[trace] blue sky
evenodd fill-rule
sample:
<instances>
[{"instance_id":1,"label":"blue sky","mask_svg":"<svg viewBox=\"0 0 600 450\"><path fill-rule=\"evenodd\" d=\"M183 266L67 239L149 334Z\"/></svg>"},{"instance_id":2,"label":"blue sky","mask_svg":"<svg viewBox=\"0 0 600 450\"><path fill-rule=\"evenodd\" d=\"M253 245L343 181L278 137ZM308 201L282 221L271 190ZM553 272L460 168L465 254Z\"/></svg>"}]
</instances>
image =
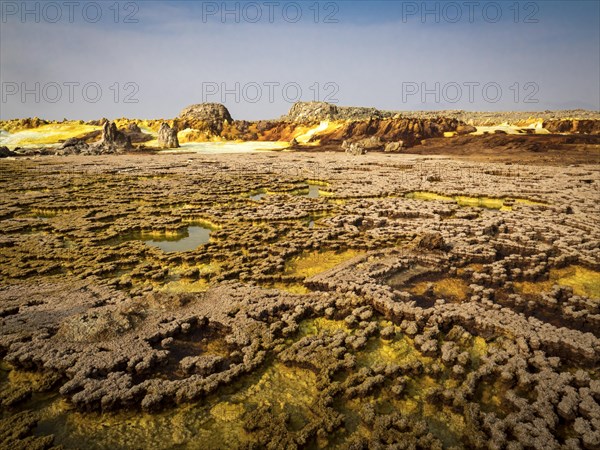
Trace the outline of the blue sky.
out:
<instances>
[{"instance_id":1,"label":"blue sky","mask_svg":"<svg viewBox=\"0 0 600 450\"><path fill-rule=\"evenodd\" d=\"M441 109L492 110L600 109L600 1L546 1L533 2L479 2L470 9L466 2L343 1L333 2L171 2L149 1L127 2L80 2L80 8L70 11L60 2L29 2L29 13L23 17L22 2L1 2L0 41L1 118L36 116L50 119L115 117L174 118L184 106L204 101L224 102L235 119L275 118L286 112L294 100L328 99L341 105L372 106L383 109L402 110ZM103 16L94 22L99 10Z\"/></svg>"}]
</instances>

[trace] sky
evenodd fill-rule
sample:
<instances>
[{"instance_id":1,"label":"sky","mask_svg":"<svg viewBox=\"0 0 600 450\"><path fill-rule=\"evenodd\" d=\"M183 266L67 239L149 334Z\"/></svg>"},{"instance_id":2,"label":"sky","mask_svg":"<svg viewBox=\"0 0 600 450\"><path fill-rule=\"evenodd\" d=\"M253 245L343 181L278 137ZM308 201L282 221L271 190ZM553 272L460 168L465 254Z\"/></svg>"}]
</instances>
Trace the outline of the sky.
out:
<instances>
[{"instance_id":1,"label":"sky","mask_svg":"<svg viewBox=\"0 0 600 450\"><path fill-rule=\"evenodd\" d=\"M194 2L176 1L53 1L29 2L0 0L0 120L35 116L47 119L150 118L175 118L183 108L193 103L212 102L225 103L234 119L274 119L286 113L295 101L322 100L344 106L365 106L388 110L414 110L533 111L580 108L600 110L600 1L321 1Z\"/></svg>"}]
</instances>

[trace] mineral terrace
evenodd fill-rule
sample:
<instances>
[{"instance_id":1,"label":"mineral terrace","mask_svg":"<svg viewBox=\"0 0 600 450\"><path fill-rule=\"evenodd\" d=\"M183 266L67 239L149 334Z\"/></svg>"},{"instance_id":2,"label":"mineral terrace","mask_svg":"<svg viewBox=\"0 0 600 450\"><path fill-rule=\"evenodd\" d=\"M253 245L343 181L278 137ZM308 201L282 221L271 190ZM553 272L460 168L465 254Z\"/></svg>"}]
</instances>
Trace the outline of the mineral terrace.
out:
<instances>
[{"instance_id":1,"label":"mineral terrace","mask_svg":"<svg viewBox=\"0 0 600 450\"><path fill-rule=\"evenodd\" d=\"M391 152L349 152L353 134L330 137L326 148L240 154L109 152L116 141L135 148L136 140L105 124L102 133L115 139L97 143L71 142L96 154L7 158L0 161L0 420L0 449L84 448L89 449L175 448L502 449L600 449L600 224L598 139L557 135L557 139L583 139L592 149L573 164L541 164L531 157L524 162L481 161L476 158L407 153L406 147L418 145L414 153L435 153L406 138ZM509 135L480 136L440 138L474 146ZM177 120L161 130L165 146L177 147ZM443 119L437 133L468 126L462 118ZM230 118L217 116L212 133L226 133Z\"/></svg>"}]
</instances>

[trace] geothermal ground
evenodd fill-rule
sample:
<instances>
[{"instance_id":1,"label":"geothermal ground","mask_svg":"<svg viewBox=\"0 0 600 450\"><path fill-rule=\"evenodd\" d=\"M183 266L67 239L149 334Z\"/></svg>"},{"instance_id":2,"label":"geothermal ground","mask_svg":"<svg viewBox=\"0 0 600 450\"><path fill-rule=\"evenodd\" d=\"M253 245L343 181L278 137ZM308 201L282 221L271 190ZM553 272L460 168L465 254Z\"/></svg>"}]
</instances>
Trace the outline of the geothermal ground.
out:
<instances>
[{"instance_id":1,"label":"geothermal ground","mask_svg":"<svg viewBox=\"0 0 600 450\"><path fill-rule=\"evenodd\" d=\"M174 154L44 157L0 161L1 204L0 209L0 357L0 448L23 449L52 448L270 448L419 448L596 449L600 447L600 232L597 165L546 166L472 161L441 156L371 153L354 158L344 153L266 153L227 155Z\"/></svg>"}]
</instances>

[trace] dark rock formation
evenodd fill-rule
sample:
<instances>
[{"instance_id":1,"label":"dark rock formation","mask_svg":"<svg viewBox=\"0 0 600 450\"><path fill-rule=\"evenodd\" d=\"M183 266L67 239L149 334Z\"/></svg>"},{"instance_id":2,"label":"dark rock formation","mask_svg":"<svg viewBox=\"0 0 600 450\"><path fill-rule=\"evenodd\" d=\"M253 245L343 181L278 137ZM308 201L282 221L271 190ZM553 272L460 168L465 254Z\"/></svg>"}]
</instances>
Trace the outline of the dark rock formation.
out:
<instances>
[{"instance_id":1,"label":"dark rock formation","mask_svg":"<svg viewBox=\"0 0 600 450\"><path fill-rule=\"evenodd\" d=\"M217 103L203 103L189 106L182 110L179 117L184 126L201 130L206 129L215 135L220 135L223 129L224 122L231 123L233 120L228 110L224 105Z\"/></svg>"},{"instance_id":2,"label":"dark rock formation","mask_svg":"<svg viewBox=\"0 0 600 450\"><path fill-rule=\"evenodd\" d=\"M61 154L76 154L85 153L90 150L90 146L83 139L77 138L69 138L62 144L58 153Z\"/></svg>"},{"instance_id":3,"label":"dark rock formation","mask_svg":"<svg viewBox=\"0 0 600 450\"><path fill-rule=\"evenodd\" d=\"M135 122L132 122L128 124L126 132L131 134L134 133L142 133L142 131L139 127Z\"/></svg>"},{"instance_id":4,"label":"dark rock formation","mask_svg":"<svg viewBox=\"0 0 600 450\"><path fill-rule=\"evenodd\" d=\"M166 123L162 123L162 124L158 132L158 143L159 147L166 148L178 148L180 147L177 135L177 129L175 126L172 128Z\"/></svg>"},{"instance_id":5,"label":"dark rock formation","mask_svg":"<svg viewBox=\"0 0 600 450\"><path fill-rule=\"evenodd\" d=\"M58 150L50 149L46 149L46 153L61 155L71 155L75 154L90 155L117 153L133 149L130 135L116 128L116 123L104 120L100 139L97 143L92 141L99 136L100 132L95 131L87 134L79 138L69 138L60 146ZM134 129L133 133L138 133Z\"/></svg>"},{"instance_id":6,"label":"dark rock formation","mask_svg":"<svg viewBox=\"0 0 600 450\"><path fill-rule=\"evenodd\" d=\"M119 130L114 122L109 121L105 121L103 125L102 136L99 147L103 152L108 153L120 152L126 150L132 149L131 139L123 132Z\"/></svg>"},{"instance_id":7,"label":"dark rock formation","mask_svg":"<svg viewBox=\"0 0 600 450\"><path fill-rule=\"evenodd\" d=\"M5 146L1 146L3 147L0 147L0 158L15 156L17 155L16 153L8 149L9 148Z\"/></svg>"},{"instance_id":8,"label":"dark rock formation","mask_svg":"<svg viewBox=\"0 0 600 450\"><path fill-rule=\"evenodd\" d=\"M117 129L116 124L105 120L102 131L94 131L77 138L69 138L53 153L59 155L68 155L77 154L90 155L108 153L115 153L133 149L132 142L144 142L152 139L151 135L142 132L135 123L130 123L125 131ZM93 142L100 136L100 141Z\"/></svg>"},{"instance_id":9,"label":"dark rock formation","mask_svg":"<svg viewBox=\"0 0 600 450\"><path fill-rule=\"evenodd\" d=\"M140 143L149 141L153 139L152 134L144 133L135 122L130 122L124 132L130 139L132 143Z\"/></svg>"}]
</instances>

